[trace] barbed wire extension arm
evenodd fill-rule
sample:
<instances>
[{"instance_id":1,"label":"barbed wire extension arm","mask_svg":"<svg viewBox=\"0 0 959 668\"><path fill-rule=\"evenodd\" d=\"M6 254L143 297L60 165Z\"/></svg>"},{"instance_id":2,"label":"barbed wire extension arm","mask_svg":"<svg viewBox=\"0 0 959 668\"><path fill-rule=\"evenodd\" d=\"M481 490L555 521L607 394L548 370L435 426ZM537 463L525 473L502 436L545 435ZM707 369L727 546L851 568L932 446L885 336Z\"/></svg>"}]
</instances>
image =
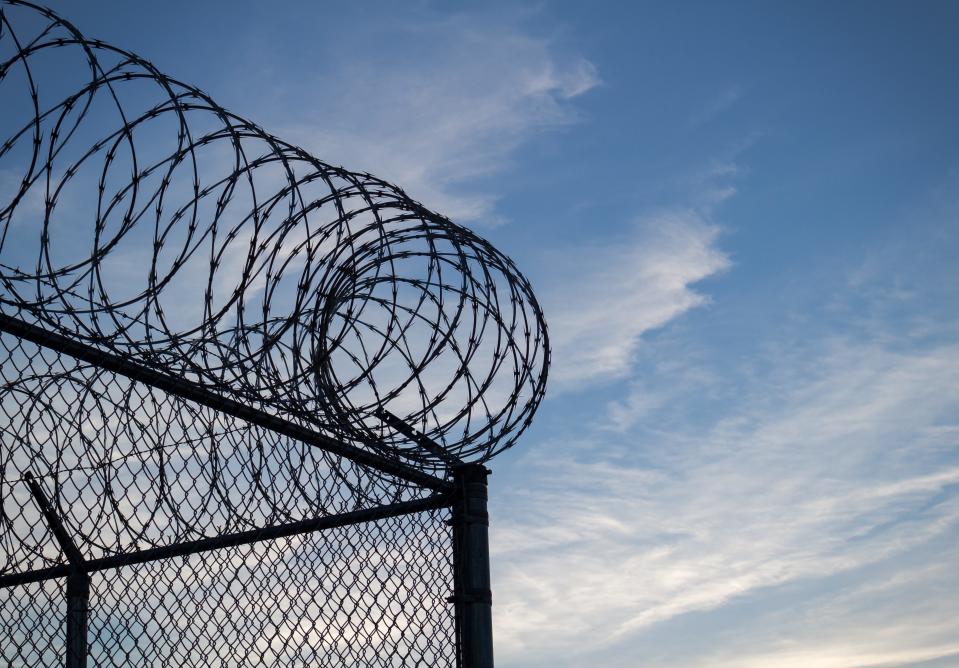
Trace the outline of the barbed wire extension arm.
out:
<instances>
[{"instance_id":1,"label":"barbed wire extension arm","mask_svg":"<svg viewBox=\"0 0 959 668\"><path fill-rule=\"evenodd\" d=\"M86 36L56 13L26 0L0 0L0 663L31 668L107 666L328 666L493 668L486 463L518 442L544 399L551 352L545 316L529 282L512 259L475 232L427 208L389 181L331 164L224 108L200 89L166 74L135 53Z\"/></svg>"},{"instance_id":2,"label":"barbed wire extension arm","mask_svg":"<svg viewBox=\"0 0 959 668\"><path fill-rule=\"evenodd\" d=\"M218 395L203 387L184 379L170 376L109 353L0 313L0 332L5 332L126 377L243 420L371 468L434 491L450 491L450 483L396 461L339 441L310 429Z\"/></svg>"},{"instance_id":3,"label":"barbed wire extension arm","mask_svg":"<svg viewBox=\"0 0 959 668\"><path fill-rule=\"evenodd\" d=\"M0 33L12 48L0 54L4 110L0 123L0 311L178 378L188 377L220 395L299 422L313 422L353 443L426 470L445 471L450 457L434 453L378 417L384 409L457 460L483 462L512 445L528 425L544 393L550 354L545 318L530 285L510 259L472 231L430 211L399 188L372 175L327 164L222 107L201 90L166 75L138 55L84 36L72 25L47 9L19 0L5 0ZM20 27L14 17L45 18L46 26ZM59 63L55 77L39 81L48 64Z\"/></svg>"}]
</instances>

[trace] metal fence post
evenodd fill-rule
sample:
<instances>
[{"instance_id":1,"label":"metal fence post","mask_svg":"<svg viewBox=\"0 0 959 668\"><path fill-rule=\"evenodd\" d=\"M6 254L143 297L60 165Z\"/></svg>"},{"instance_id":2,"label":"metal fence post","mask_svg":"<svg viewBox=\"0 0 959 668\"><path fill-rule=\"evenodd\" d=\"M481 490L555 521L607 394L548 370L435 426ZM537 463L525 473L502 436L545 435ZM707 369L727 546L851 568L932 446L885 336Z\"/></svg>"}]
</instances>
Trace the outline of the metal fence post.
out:
<instances>
[{"instance_id":1,"label":"metal fence post","mask_svg":"<svg viewBox=\"0 0 959 668\"><path fill-rule=\"evenodd\" d=\"M493 668L493 650L488 528L489 528L487 478L489 471L480 464L469 464L455 468L456 501L453 506L454 578L454 601L460 668Z\"/></svg>"},{"instance_id":2,"label":"metal fence post","mask_svg":"<svg viewBox=\"0 0 959 668\"><path fill-rule=\"evenodd\" d=\"M27 471L23 476L28 487L55 538L67 559L69 566L66 582L66 625L65 668L87 668L87 633L89 602L90 576L87 569L87 564L46 494L31 472Z\"/></svg>"},{"instance_id":3,"label":"metal fence post","mask_svg":"<svg viewBox=\"0 0 959 668\"><path fill-rule=\"evenodd\" d=\"M90 576L84 571L76 569L67 576L66 585L67 606L66 625L66 668L87 668L87 633L89 602Z\"/></svg>"}]
</instances>

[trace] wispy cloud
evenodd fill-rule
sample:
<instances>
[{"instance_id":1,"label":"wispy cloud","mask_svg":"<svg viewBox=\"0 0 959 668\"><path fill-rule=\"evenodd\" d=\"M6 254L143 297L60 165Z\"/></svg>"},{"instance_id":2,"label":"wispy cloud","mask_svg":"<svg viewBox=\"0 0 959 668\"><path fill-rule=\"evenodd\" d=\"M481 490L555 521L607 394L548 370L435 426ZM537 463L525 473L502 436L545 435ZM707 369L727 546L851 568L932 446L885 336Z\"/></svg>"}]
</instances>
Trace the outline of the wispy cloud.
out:
<instances>
[{"instance_id":1,"label":"wispy cloud","mask_svg":"<svg viewBox=\"0 0 959 668\"><path fill-rule=\"evenodd\" d=\"M891 668L953 666L959 657L955 620L959 610L959 601L940 593L955 590L958 583L954 565L959 555L954 539L949 547L937 546L939 560L929 564L917 563L917 557L928 559L928 554L908 554L879 568L870 569L867 576L846 585L839 591L827 591L797 605L768 606L763 617L751 630L749 637L732 638L722 647L715 648L701 664L721 668L763 668L767 666L834 668Z\"/></svg>"},{"instance_id":2,"label":"wispy cloud","mask_svg":"<svg viewBox=\"0 0 959 668\"><path fill-rule=\"evenodd\" d=\"M503 221L495 206L497 196L477 183L507 168L517 148L540 131L570 124L580 117L573 101L600 83L596 67L583 57L564 55L550 39L527 34L513 17L499 15L496 19L459 16L439 21L422 20L408 25L374 26L364 38L387 41L401 35L400 44L415 43L417 47L385 59L382 54L342 63L335 81L313 82L319 95L315 104L308 104L309 115L299 114L284 132L323 159L357 170L366 170L395 182L428 206L459 221L488 225ZM337 94L319 99L320 91L332 91Z\"/></svg>"},{"instance_id":3,"label":"wispy cloud","mask_svg":"<svg viewBox=\"0 0 959 668\"><path fill-rule=\"evenodd\" d=\"M602 442L602 454L594 460L551 442L525 461L531 477L528 490L510 490L499 504L525 509L496 525L498 614L497 642L517 665L582 665L583 657L681 614L712 609L750 593L788 582L850 571L885 559L956 529L959 518L959 460L943 465L943 453L951 452L956 442L958 401L953 390L959 383L959 348L953 345L901 352L885 347L862 347L845 341L821 351L810 375L804 366L783 372L792 379L785 388L758 383L734 403L727 417L704 429L661 433L654 439L635 430L618 439L595 430L576 439ZM814 662L801 665L832 666L881 665L862 653L863 663ZM636 464L635 448L643 449L646 466ZM761 661L753 665L800 665ZM619 664L632 665L625 654Z\"/></svg>"},{"instance_id":4,"label":"wispy cloud","mask_svg":"<svg viewBox=\"0 0 959 668\"><path fill-rule=\"evenodd\" d=\"M694 127L703 125L730 109L740 101L743 95L743 90L741 86L735 85L731 85L724 88L711 98L699 109L690 117L690 125Z\"/></svg>"},{"instance_id":5,"label":"wispy cloud","mask_svg":"<svg viewBox=\"0 0 959 668\"><path fill-rule=\"evenodd\" d=\"M552 264L555 268L554 280L545 289L545 301L555 353L551 379L554 390L581 388L587 383L624 377L629 371L642 334L665 324L691 309L708 302L708 297L693 288L695 283L730 267L730 260L717 245L721 230L697 209L664 211L641 220L628 238L619 242L573 249Z\"/></svg>"}]
</instances>

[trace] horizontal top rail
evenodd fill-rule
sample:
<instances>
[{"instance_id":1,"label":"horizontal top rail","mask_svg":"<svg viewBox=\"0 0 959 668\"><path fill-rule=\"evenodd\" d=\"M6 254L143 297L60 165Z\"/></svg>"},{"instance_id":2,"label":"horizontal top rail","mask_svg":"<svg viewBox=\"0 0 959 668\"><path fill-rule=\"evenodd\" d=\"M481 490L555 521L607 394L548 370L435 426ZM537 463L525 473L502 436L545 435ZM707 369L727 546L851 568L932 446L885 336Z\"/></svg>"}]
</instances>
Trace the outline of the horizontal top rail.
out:
<instances>
[{"instance_id":1,"label":"horizontal top rail","mask_svg":"<svg viewBox=\"0 0 959 668\"><path fill-rule=\"evenodd\" d=\"M200 404L255 425L413 484L433 491L444 492L453 488L450 482L416 469L402 462L390 459L336 439L311 429L223 396L187 379L170 375L8 315L0 313L0 331L88 363L181 398Z\"/></svg>"}]
</instances>

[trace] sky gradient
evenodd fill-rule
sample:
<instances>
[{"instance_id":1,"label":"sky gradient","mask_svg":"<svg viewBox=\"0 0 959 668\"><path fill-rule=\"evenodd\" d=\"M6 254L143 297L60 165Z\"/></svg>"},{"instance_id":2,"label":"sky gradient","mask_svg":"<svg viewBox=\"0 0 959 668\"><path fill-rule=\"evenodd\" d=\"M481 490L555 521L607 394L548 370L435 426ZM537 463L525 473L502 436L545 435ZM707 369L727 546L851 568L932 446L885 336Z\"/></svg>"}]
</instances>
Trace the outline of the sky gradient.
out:
<instances>
[{"instance_id":1,"label":"sky gradient","mask_svg":"<svg viewBox=\"0 0 959 668\"><path fill-rule=\"evenodd\" d=\"M171 75L197 85L223 104L325 160L390 179L426 205L485 235L527 273L544 305L555 352L547 398L521 444L492 462L491 501L497 664L504 668L614 666L833 668L959 666L959 306L959 88L957 81L959 5L952 3L664 3L406 4L57 2L51 6L89 35L138 52Z\"/></svg>"}]
</instances>

